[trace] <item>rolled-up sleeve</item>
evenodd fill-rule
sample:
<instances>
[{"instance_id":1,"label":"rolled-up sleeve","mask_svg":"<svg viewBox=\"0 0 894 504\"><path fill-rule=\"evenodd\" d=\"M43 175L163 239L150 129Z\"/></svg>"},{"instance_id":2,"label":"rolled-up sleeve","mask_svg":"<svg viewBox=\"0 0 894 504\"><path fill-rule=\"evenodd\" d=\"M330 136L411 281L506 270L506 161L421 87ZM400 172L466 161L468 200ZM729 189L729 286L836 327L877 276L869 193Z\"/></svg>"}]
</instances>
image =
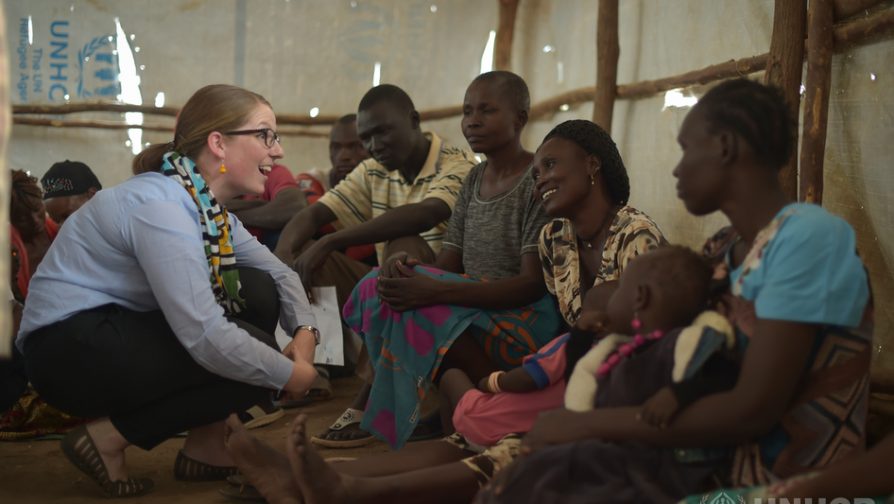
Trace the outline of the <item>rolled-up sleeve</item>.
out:
<instances>
[{"instance_id":1,"label":"rolled-up sleeve","mask_svg":"<svg viewBox=\"0 0 894 504\"><path fill-rule=\"evenodd\" d=\"M129 214L122 227L124 242L130 246L145 275L158 304L175 335L190 355L204 368L223 377L259 386L280 389L287 383L292 371L293 363L279 352L252 337L226 318L222 307L216 303L209 280L210 272L195 211L176 201L152 201L144 204ZM286 273L278 273L277 286L285 282ZM249 253L256 268L261 264ZM295 305L291 301L283 305Z\"/></svg>"}]
</instances>

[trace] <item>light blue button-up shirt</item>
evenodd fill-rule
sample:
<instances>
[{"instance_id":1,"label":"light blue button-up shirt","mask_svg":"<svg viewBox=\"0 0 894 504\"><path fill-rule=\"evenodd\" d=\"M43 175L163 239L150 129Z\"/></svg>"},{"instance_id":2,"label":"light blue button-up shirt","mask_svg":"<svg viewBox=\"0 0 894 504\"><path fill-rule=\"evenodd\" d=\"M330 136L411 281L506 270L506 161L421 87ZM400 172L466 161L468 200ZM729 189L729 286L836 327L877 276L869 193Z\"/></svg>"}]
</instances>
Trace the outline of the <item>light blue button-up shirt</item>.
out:
<instances>
[{"instance_id":1,"label":"light blue button-up shirt","mask_svg":"<svg viewBox=\"0 0 894 504\"><path fill-rule=\"evenodd\" d=\"M112 188L102 190L67 220L30 282L28 298L16 343L20 350L31 332L85 310L112 303L137 311L161 310L176 336L193 358L206 369L221 376L242 382L278 389L286 384L293 368L292 362L280 353L254 338L224 317L224 309L216 303L209 280L210 268L205 255L197 207L187 192L177 182L157 173L145 173ZM280 325L292 335L299 325L317 325L298 275L251 236L234 215L229 213L231 232L237 265L256 268L268 272L276 283L281 303Z\"/></svg>"}]
</instances>

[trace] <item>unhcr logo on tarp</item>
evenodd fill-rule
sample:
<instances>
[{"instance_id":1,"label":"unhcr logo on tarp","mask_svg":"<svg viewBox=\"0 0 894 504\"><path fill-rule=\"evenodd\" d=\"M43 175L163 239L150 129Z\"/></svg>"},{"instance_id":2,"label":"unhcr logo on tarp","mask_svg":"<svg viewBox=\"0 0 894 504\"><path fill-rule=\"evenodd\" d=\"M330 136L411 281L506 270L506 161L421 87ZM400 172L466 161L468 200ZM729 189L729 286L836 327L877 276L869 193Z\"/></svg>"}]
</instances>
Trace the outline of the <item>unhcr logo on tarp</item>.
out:
<instances>
[{"instance_id":1,"label":"unhcr logo on tarp","mask_svg":"<svg viewBox=\"0 0 894 504\"><path fill-rule=\"evenodd\" d=\"M107 33L92 37L82 44L85 31L75 29L68 19L56 19L46 23L28 16L19 19L12 78L15 88L15 96L17 103L66 102L78 99L97 99L116 100L122 93L120 61L115 35Z\"/></svg>"},{"instance_id":2,"label":"unhcr logo on tarp","mask_svg":"<svg viewBox=\"0 0 894 504\"><path fill-rule=\"evenodd\" d=\"M79 72L77 84L77 96L81 98L99 97L115 99L121 92L121 87L118 77L119 70L113 35L103 35L94 38L80 49L78 53L78 64Z\"/></svg>"}]
</instances>

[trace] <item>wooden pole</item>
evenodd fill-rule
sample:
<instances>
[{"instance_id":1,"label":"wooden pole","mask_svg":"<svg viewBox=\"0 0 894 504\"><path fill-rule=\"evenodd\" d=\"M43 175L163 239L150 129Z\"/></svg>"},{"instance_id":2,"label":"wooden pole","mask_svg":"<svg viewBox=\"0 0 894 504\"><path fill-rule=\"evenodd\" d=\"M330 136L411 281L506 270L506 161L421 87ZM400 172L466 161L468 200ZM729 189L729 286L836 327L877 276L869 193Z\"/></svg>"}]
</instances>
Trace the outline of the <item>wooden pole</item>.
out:
<instances>
[{"instance_id":1,"label":"wooden pole","mask_svg":"<svg viewBox=\"0 0 894 504\"><path fill-rule=\"evenodd\" d=\"M866 17L853 20L836 26L834 30L835 50L837 51L845 49L857 44L867 43L883 36L887 36L894 32L894 8L884 10L874 13Z\"/></svg>"},{"instance_id":2,"label":"wooden pole","mask_svg":"<svg viewBox=\"0 0 894 504\"><path fill-rule=\"evenodd\" d=\"M617 99L637 99L651 96L664 91L700 84L706 84L717 80L746 75L765 70L769 54L765 53L760 55L708 66L704 68L665 78L619 85L617 89ZM592 101L596 91L595 87L591 86L576 89L560 94L538 103L533 106L530 115L531 119L539 118L553 114L563 105L572 106Z\"/></svg>"},{"instance_id":3,"label":"wooden pole","mask_svg":"<svg viewBox=\"0 0 894 504\"><path fill-rule=\"evenodd\" d=\"M773 28L765 82L780 88L788 106L792 118L798 118L800 98L800 90L803 65L806 16L806 0L775 0ZM780 172L780 181L783 189L789 197L796 200L798 188L797 157L793 156Z\"/></svg>"},{"instance_id":4,"label":"wooden pole","mask_svg":"<svg viewBox=\"0 0 894 504\"><path fill-rule=\"evenodd\" d=\"M12 164L7 162L10 144L11 118L10 101L15 85L12 81L10 63L15 56L15 49L9 50L7 43L8 30L15 30L13 18L8 25L4 6L0 4L0 108L0 166L0 173L4 174L3 179L0 184L0 221L8 223L9 219L11 184L11 175L6 167ZM11 302L4 302L0 316L0 359L5 360L12 357L13 344L18 327L14 327L15 311ZM0 276L9 282L12 265L9 233L5 231L0 239L0 249L5 251L4 257L0 258Z\"/></svg>"},{"instance_id":5,"label":"wooden pole","mask_svg":"<svg viewBox=\"0 0 894 504\"><path fill-rule=\"evenodd\" d=\"M511 57L515 23L519 0L498 0L499 12L499 18L495 41L494 69L498 70L511 70Z\"/></svg>"},{"instance_id":6,"label":"wooden pole","mask_svg":"<svg viewBox=\"0 0 894 504\"><path fill-rule=\"evenodd\" d=\"M172 125L146 124L133 125L117 122L89 120L91 121L75 120L65 120L42 118L14 116L13 121L14 125L31 126L39 126L65 128L82 128L105 129L121 130L132 129L140 129L145 131L166 132L173 133L174 129ZM325 132L306 129L300 129L282 128L277 130L277 133L282 136L300 136L309 137L328 138L329 134Z\"/></svg>"},{"instance_id":7,"label":"wooden pole","mask_svg":"<svg viewBox=\"0 0 894 504\"><path fill-rule=\"evenodd\" d=\"M607 131L611 132L612 119L614 103L617 95L617 72L619 56L618 0L599 0L597 24L597 70L593 114L593 121Z\"/></svg>"},{"instance_id":8,"label":"wooden pole","mask_svg":"<svg viewBox=\"0 0 894 504\"><path fill-rule=\"evenodd\" d=\"M121 113L130 112L138 112L151 115L158 115L175 117L179 112L179 108L175 107L160 107L126 104L102 102L83 102L58 105L13 105L13 114L67 114L85 112L117 112Z\"/></svg>"},{"instance_id":9,"label":"wooden pole","mask_svg":"<svg viewBox=\"0 0 894 504\"><path fill-rule=\"evenodd\" d=\"M800 187L799 200L821 204L823 189L823 171L831 80L831 63L834 43L833 36L833 26L834 20L832 0L810 0L808 10L807 68L804 117L800 161Z\"/></svg>"},{"instance_id":10,"label":"wooden pole","mask_svg":"<svg viewBox=\"0 0 894 504\"><path fill-rule=\"evenodd\" d=\"M673 89L706 84L719 80L735 77L742 77L766 69L769 56L768 52L755 56L713 65L674 76L655 80L626 84L618 86L618 98L633 99L642 98Z\"/></svg>"},{"instance_id":11,"label":"wooden pole","mask_svg":"<svg viewBox=\"0 0 894 504\"><path fill-rule=\"evenodd\" d=\"M875 6L883 2L885 0L834 0L834 16L836 20L846 18Z\"/></svg>"}]
</instances>

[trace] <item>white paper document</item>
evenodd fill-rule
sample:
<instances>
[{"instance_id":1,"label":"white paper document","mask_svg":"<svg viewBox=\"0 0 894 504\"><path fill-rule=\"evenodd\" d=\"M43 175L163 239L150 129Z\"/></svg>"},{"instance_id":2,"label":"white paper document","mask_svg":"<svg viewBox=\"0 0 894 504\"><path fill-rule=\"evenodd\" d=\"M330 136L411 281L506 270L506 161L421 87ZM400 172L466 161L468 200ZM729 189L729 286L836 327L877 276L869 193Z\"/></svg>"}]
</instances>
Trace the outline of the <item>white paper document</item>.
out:
<instances>
[{"instance_id":1,"label":"white paper document","mask_svg":"<svg viewBox=\"0 0 894 504\"><path fill-rule=\"evenodd\" d=\"M342 327L339 309L336 294L335 286L313 287L311 291L316 302L311 306L317 323L316 327L320 331L321 341L315 352L314 364L344 365L344 351ZM291 341L291 336L286 333L282 327L278 325L276 331L276 339L282 349Z\"/></svg>"}]
</instances>

